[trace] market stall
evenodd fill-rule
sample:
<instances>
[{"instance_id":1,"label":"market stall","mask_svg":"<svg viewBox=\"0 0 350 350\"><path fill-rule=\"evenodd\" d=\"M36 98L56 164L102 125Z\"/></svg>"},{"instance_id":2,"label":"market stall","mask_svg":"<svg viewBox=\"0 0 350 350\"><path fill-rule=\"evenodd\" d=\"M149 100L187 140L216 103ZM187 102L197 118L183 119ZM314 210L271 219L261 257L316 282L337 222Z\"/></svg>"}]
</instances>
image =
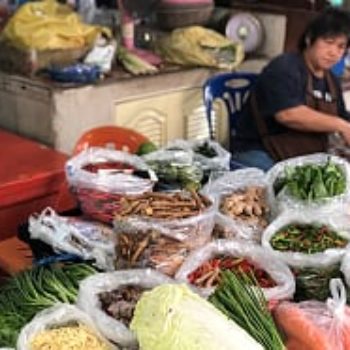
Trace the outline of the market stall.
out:
<instances>
[{"instance_id":1,"label":"market stall","mask_svg":"<svg viewBox=\"0 0 350 350\"><path fill-rule=\"evenodd\" d=\"M347 162L339 157L322 154L301 157L278 163L267 174L248 168L229 172L229 154L213 142L195 143L180 140L141 156L100 148L89 148L69 159L65 167L67 180L80 205L78 211L60 215L51 209L31 215L21 237L31 244L35 260L32 268L14 275L2 287L0 293L0 346L22 349L41 349L43 345L60 348L60 342L84 347L88 338L95 343L93 349L182 349L201 344L201 349L299 349L303 346L319 349L320 343L310 334L322 334L324 348L347 349L349 260L350 218L347 209L349 204L350 168ZM228 200L235 201L235 207L242 206L240 213L228 209ZM311 332L299 332L304 327Z\"/></svg>"}]
</instances>

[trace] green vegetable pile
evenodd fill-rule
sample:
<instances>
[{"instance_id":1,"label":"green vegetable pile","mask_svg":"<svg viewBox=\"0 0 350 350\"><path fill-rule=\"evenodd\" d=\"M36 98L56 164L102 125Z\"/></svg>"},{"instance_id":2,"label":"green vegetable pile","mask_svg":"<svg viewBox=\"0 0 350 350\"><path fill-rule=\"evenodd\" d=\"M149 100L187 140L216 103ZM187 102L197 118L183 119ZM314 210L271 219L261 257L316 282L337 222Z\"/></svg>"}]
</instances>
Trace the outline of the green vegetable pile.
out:
<instances>
[{"instance_id":1,"label":"green vegetable pile","mask_svg":"<svg viewBox=\"0 0 350 350\"><path fill-rule=\"evenodd\" d=\"M182 188L196 190L200 189L201 185L201 181L203 176L203 172L200 167L195 164L185 165L181 164L177 164L166 161L146 161L150 167L156 174L160 182L167 184L172 184L177 185Z\"/></svg>"},{"instance_id":2,"label":"green vegetable pile","mask_svg":"<svg viewBox=\"0 0 350 350\"><path fill-rule=\"evenodd\" d=\"M201 144L200 144L194 148L194 152L202 155L208 158L213 158L218 156L218 155L215 149L212 147L210 145L207 141L205 141Z\"/></svg>"},{"instance_id":3,"label":"green vegetable pile","mask_svg":"<svg viewBox=\"0 0 350 350\"><path fill-rule=\"evenodd\" d=\"M325 225L315 224L304 224L292 223L282 228L271 238L270 243L275 250L284 251L300 252L310 254L318 253L331 248L344 248L348 243L348 241L340 236L334 231Z\"/></svg>"},{"instance_id":4,"label":"green vegetable pile","mask_svg":"<svg viewBox=\"0 0 350 350\"><path fill-rule=\"evenodd\" d=\"M1 287L0 296L0 347L15 347L15 346L20 329L33 318L38 312L55 304L60 302L65 303L74 303L78 294L79 282L92 274L96 273L96 270L87 264L80 263L68 264L70 265L43 267L37 267L23 272L9 279L5 285Z\"/></svg>"},{"instance_id":5,"label":"green vegetable pile","mask_svg":"<svg viewBox=\"0 0 350 350\"><path fill-rule=\"evenodd\" d=\"M344 277L340 269L340 264L337 264L326 267L293 269L293 272L296 278L296 292L294 296L294 300L298 302L300 301L311 300L325 301L330 296L329 284L331 279L336 278L340 278L344 280ZM343 285L346 285L345 281Z\"/></svg>"},{"instance_id":6,"label":"green vegetable pile","mask_svg":"<svg viewBox=\"0 0 350 350\"><path fill-rule=\"evenodd\" d=\"M267 306L267 302L263 293L259 287L251 288L252 285L257 286L257 282L254 279L253 275L237 274L227 270L222 272L222 278L221 282L209 299L214 305L242 328L246 330L256 341L263 345L265 350L280 350L285 349L283 342Z\"/></svg>"},{"instance_id":7,"label":"green vegetable pile","mask_svg":"<svg viewBox=\"0 0 350 350\"><path fill-rule=\"evenodd\" d=\"M288 194L300 200L315 201L325 198L337 196L344 193L346 189L346 177L344 172L338 164L333 163L328 159L327 163L323 165L308 164L292 168L286 167L284 175L276 179L273 185L275 195L278 195L282 190L286 190Z\"/></svg>"}]
</instances>

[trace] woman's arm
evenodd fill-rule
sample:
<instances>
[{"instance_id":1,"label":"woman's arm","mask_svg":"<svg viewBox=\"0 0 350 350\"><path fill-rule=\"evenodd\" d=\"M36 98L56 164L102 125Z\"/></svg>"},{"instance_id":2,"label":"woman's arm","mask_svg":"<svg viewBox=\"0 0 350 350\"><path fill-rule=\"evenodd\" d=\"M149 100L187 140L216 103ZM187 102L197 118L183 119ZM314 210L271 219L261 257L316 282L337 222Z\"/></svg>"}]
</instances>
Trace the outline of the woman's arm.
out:
<instances>
[{"instance_id":1,"label":"woman's arm","mask_svg":"<svg viewBox=\"0 0 350 350\"><path fill-rule=\"evenodd\" d=\"M337 132L341 134L345 142L350 146L350 123L343 119L339 117L331 116L321 112L316 111L304 105L300 105L295 107L283 110L279 112L275 115L276 120L287 127L294 129L303 131L320 132Z\"/></svg>"}]
</instances>

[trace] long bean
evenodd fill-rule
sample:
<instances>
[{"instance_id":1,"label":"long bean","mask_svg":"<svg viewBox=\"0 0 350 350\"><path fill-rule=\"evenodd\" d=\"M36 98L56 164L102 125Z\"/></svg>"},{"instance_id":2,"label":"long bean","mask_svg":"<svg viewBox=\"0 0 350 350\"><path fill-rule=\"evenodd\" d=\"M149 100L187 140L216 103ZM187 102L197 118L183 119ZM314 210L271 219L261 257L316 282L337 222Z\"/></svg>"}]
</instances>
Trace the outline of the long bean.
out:
<instances>
[{"instance_id":1,"label":"long bean","mask_svg":"<svg viewBox=\"0 0 350 350\"><path fill-rule=\"evenodd\" d=\"M313 224L304 224L292 223L283 227L271 238L270 243L273 248L280 251L286 251L301 252L309 254L313 254L319 252L332 248L344 248L349 242L344 238L338 235L338 233L325 225Z\"/></svg>"}]
</instances>

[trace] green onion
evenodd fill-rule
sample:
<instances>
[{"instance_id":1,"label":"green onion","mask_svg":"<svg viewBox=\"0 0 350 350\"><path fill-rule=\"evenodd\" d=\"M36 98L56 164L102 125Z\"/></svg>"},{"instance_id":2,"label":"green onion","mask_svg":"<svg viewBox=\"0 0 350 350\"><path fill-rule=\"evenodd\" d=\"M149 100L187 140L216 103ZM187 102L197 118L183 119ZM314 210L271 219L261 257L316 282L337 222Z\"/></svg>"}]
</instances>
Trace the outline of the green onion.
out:
<instances>
[{"instance_id":1,"label":"green onion","mask_svg":"<svg viewBox=\"0 0 350 350\"><path fill-rule=\"evenodd\" d=\"M222 272L222 279L220 284L210 298L210 301L220 310L241 327L246 330L249 334L267 350L276 350L285 349L281 336L278 332L272 317L267 307L267 302L262 291L259 287L255 287L257 284L253 276L249 276L245 274L238 275L228 270Z\"/></svg>"},{"instance_id":2,"label":"green onion","mask_svg":"<svg viewBox=\"0 0 350 350\"><path fill-rule=\"evenodd\" d=\"M96 273L96 270L87 264L69 264L61 266L57 265L53 265L48 267L39 267L28 270L8 279L7 283L1 288L0 295L0 347L14 347L20 330L26 323L30 321L35 314L42 310L60 302L67 303L74 303L78 294L79 282L92 274Z\"/></svg>"}]
</instances>

